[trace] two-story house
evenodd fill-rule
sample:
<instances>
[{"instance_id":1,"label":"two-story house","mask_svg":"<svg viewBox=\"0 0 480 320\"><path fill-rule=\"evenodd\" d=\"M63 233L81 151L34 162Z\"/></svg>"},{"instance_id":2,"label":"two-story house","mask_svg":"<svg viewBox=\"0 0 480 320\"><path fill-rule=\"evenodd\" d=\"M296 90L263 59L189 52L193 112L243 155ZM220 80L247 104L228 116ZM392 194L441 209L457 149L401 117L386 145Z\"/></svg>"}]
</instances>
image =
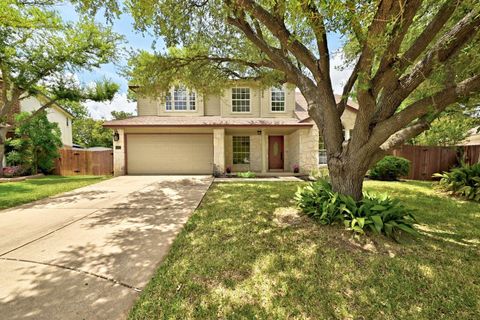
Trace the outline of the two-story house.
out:
<instances>
[{"instance_id":1,"label":"two-story house","mask_svg":"<svg viewBox=\"0 0 480 320\"><path fill-rule=\"evenodd\" d=\"M220 94L204 96L180 86L174 87L160 98L138 97L137 102L138 116L126 119L106 122L104 126L114 129L114 175L161 174L202 174L223 173L229 168L232 172L253 171L260 174L293 173L293 168L297 165L301 173L309 173L319 166L319 149L322 145L316 125L308 116L305 101L292 85L286 84L280 87L264 88L253 82L236 81ZM355 108L350 106L344 114L346 135L353 126Z\"/></svg>"}]
</instances>

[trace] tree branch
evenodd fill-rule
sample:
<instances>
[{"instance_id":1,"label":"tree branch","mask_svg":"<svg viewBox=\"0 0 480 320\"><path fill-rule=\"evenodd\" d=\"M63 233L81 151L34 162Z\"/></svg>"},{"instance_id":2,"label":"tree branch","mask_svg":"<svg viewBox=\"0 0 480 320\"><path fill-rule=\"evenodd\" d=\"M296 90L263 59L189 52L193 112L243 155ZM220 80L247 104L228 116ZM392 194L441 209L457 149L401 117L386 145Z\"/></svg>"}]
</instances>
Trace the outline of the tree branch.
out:
<instances>
[{"instance_id":1,"label":"tree branch","mask_svg":"<svg viewBox=\"0 0 480 320\"><path fill-rule=\"evenodd\" d=\"M417 136L421 133L429 129L431 124L425 120L418 122L399 131L387 139L380 147L380 151L388 151L403 144L407 141Z\"/></svg>"},{"instance_id":2,"label":"tree branch","mask_svg":"<svg viewBox=\"0 0 480 320\"><path fill-rule=\"evenodd\" d=\"M308 68L318 83L320 79L318 70L316 62L316 58L307 47L295 38L285 26L284 23L270 13L257 3L251 0L237 0L236 2L238 6L249 12L252 16L264 25L281 43L286 48L295 56Z\"/></svg>"},{"instance_id":3,"label":"tree branch","mask_svg":"<svg viewBox=\"0 0 480 320\"><path fill-rule=\"evenodd\" d=\"M480 73L458 84L450 86L432 96L421 99L413 103L401 111L392 116L388 119L378 124L372 131L371 139L369 143L373 146L380 145L387 139L383 137L388 137L402 129L416 119L421 118L433 111L437 114L443 111L447 107L453 103L464 97L466 97L475 92L480 92Z\"/></svg>"},{"instance_id":4,"label":"tree branch","mask_svg":"<svg viewBox=\"0 0 480 320\"><path fill-rule=\"evenodd\" d=\"M422 83L430 76L435 67L439 63L444 63L454 56L467 42L479 32L480 28L480 15L477 10L472 10L444 35L437 42L426 54L422 60L418 62L410 73L402 77L398 80L396 85L383 94L378 104L377 113L374 118L374 122L379 122L391 116L397 109L403 100L407 97Z\"/></svg>"},{"instance_id":5,"label":"tree branch","mask_svg":"<svg viewBox=\"0 0 480 320\"><path fill-rule=\"evenodd\" d=\"M319 54L319 62L320 70L323 75L329 75L330 69L330 61L329 50L327 44L327 38L325 26L324 22L323 17L318 10L313 1L308 2L303 2L302 6L307 13L307 18L316 38L316 43Z\"/></svg>"},{"instance_id":6,"label":"tree branch","mask_svg":"<svg viewBox=\"0 0 480 320\"><path fill-rule=\"evenodd\" d=\"M421 0L413 0L409 1L405 1L403 8L393 28L392 32L393 36L388 45L384 53L380 62L379 67L372 81L374 94L377 96L380 89L376 87L377 79L382 77L386 70L393 70L392 67L397 60L397 56L402 43L415 16L419 9L421 4ZM379 84L383 84L381 80Z\"/></svg>"},{"instance_id":7,"label":"tree branch","mask_svg":"<svg viewBox=\"0 0 480 320\"><path fill-rule=\"evenodd\" d=\"M390 61L390 63L385 63L385 66L380 68L373 80L373 90L378 94L382 88L390 88L394 82L398 80L397 73L400 74L410 65L414 62L427 47L450 18L455 10L458 0L447 0L427 26L401 58L395 57L395 61Z\"/></svg>"}]
</instances>

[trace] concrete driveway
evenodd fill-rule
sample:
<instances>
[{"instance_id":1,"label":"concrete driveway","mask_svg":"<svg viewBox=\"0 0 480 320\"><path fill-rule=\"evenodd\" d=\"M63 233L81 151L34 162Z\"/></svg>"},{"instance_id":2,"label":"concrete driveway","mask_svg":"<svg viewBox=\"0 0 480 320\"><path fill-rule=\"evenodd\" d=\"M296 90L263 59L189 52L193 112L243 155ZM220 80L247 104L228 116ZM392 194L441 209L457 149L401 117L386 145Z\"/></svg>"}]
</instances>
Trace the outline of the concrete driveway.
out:
<instances>
[{"instance_id":1,"label":"concrete driveway","mask_svg":"<svg viewBox=\"0 0 480 320\"><path fill-rule=\"evenodd\" d=\"M200 176L122 176L57 196L12 209L0 211L0 317L4 319L118 319L125 318L135 299L144 287L167 252L173 240L193 211L197 207L211 183L212 177Z\"/></svg>"}]
</instances>

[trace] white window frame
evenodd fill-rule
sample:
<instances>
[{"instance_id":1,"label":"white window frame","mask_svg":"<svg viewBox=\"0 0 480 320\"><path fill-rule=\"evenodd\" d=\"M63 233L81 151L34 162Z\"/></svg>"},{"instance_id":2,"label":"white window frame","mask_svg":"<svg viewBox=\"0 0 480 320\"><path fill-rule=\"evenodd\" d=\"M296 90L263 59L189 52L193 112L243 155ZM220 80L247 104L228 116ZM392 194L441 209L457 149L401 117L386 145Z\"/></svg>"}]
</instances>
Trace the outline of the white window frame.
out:
<instances>
[{"instance_id":1,"label":"white window frame","mask_svg":"<svg viewBox=\"0 0 480 320\"><path fill-rule=\"evenodd\" d=\"M164 108L165 106L165 111L170 112L195 112L197 104L196 93L194 90L189 90L182 86L175 86L168 91L165 96L165 101ZM179 99L178 96L179 96L178 91L183 90L185 91L185 99ZM186 103L185 109L177 109L177 103L184 102Z\"/></svg>"},{"instance_id":2,"label":"white window frame","mask_svg":"<svg viewBox=\"0 0 480 320\"><path fill-rule=\"evenodd\" d=\"M274 113L285 113L286 111L286 96L285 89L281 86L277 87L272 87L270 90L270 111ZM283 103L283 109L281 110L274 110L274 104L275 103ZM274 93L280 93L283 95L283 99L281 100L274 99ZM275 107L279 107L277 106L275 106Z\"/></svg>"},{"instance_id":3,"label":"white window frame","mask_svg":"<svg viewBox=\"0 0 480 320\"><path fill-rule=\"evenodd\" d=\"M319 165L326 165L327 163L327 154L324 141L322 136L319 136Z\"/></svg>"},{"instance_id":4,"label":"white window frame","mask_svg":"<svg viewBox=\"0 0 480 320\"><path fill-rule=\"evenodd\" d=\"M250 136L233 136L232 139L232 163L235 165L250 164L251 150L251 145ZM236 150L235 148L235 144L236 142L240 143L241 150ZM238 155L243 155L243 160L239 162L235 162L239 158ZM248 147L245 146L248 144Z\"/></svg>"},{"instance_id":5,"label":"white window frame","mask_svg":"<svg viewBox=\"0 0 480 320\"><path fill-rule=\"evenodd\" d=\"M251 92L250 88L246 87L236 87L231 89L231 109L232 113L251 113ZM248 111L243 111L245 110L239 111L235 111L234 108L234 101L243 102L248 101ZM237 90L247 90L244 92L239 92L235 93L233 92ZM240 97L236 96L234 99L234 95L240 95ZM247 97L248 94L248 99Z\"/></svg>"}]
</instances>

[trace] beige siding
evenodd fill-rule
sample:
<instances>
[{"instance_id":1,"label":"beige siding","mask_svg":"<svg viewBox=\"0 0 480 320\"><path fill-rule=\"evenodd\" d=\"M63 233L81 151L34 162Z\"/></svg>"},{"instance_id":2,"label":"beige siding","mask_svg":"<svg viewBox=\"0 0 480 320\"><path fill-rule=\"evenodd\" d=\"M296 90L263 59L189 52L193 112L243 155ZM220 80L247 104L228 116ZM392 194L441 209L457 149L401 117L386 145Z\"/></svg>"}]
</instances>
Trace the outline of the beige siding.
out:
<instances>
[{"instance_id":1,"label":"beige siding","mask_svg":"<svg viewBox=\"0 0 480 320\"><path fill-rule=\"evenodd\" d=\"M356 117L356 113L351 110L352 109L347 108L343 114L341 118L342 124L345 129L349 130L353 129L355 122Z\"/></svg>"},{"instance_id":2,"label":"beige siding","mask_svg":"<svg viewBox=\"0 0 480 320\"><path fill-rule=\"evenodd\" d=\"M205 113L206 116L220 116L221 114L221 100L219 95L207 95L205 99L204 105Z\"/></svg>"},{"instance_id":3,"label":"beige siding","mask_svg":"<svg viewBox=\"0 0 480 320\"><path fill-rule=\"evenodd\" d=\"M137 112L139 116L145 116L158 115L158 100L146 97L138 97L137 102Z\"/></svg>"},{"instance_id":4,"label":"beige siding","mask_svg":"<svg viewBox=\"0 0 480 320\"><path fill-rule=\"evenodd\" d=\"M67 146L73 146L72 135L72 121L71 116L60 108L55 105L47 109L47 117L49 121L57 123L60 129L61 133L61 139L63 144ZM34 97L30 97L22 100L21 105L21 112L32 112L39 109L43 105L38 99ZM66 123L68 118L68 124Z\"/></svg>"},{"instance_id":5,"label":"beige siding","mask_svg":"<svg viewBox=\"0 0 480 320\"><path fill-rule=\"evenodd\" d=\"M127 150L127 170L128 174L212 174L213 170L213 138L211 134L131 134L127 136L126 146Z\"/></svg>"}]
</instances>

